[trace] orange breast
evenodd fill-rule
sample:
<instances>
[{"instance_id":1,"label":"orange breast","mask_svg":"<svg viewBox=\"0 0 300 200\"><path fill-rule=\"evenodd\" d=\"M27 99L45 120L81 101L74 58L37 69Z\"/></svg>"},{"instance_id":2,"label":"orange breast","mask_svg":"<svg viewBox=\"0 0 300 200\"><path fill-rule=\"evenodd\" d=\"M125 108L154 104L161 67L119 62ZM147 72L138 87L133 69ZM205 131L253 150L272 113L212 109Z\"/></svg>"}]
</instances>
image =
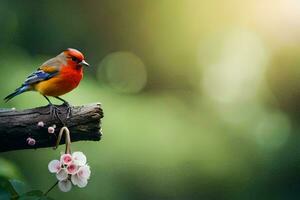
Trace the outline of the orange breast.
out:
<instances>
[{"instance_id":1,"label":"orange breast","mask_svg":"<svg viewBox=\"0 0 300 200\"><path fill-rule=\"evenodd\" d=\"M72 67L70 67L64 66L58 75L48 80L42 81L38 83L34 86L34 89L44 95L49 96L60 96L65 94L71 91L76 88L79 84L83 76L83 72L82 68L77 69Z\"/></svg>"}]
</instances>

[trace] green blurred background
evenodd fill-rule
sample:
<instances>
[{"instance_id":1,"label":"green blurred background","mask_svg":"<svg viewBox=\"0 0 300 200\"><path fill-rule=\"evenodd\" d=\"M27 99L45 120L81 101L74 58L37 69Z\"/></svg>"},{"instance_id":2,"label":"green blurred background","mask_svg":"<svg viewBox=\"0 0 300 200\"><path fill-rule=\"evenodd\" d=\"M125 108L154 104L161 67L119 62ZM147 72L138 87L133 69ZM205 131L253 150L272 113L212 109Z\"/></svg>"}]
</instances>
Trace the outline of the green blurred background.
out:
<instances>
[{"instance_id":1,"label":"green blurred background","mask_svg":"<svg viewBox=\"0 0 300 200\"><path fill-rule=\"evenodd\" d=\"M104 110L103 129L104 135L101 142L81 142L73 144L72 149L84 151L93 172L87 188L82 189L74 188L70 193L63 193L56 189L49 194L55 199L160 200L224 200L300 199L300 43L300 2L296 0L143 0L113 0L33 1L2 0L0 4L0 67L0 96L4 97L21 84L25 77L35 70L41 63L69 47L77 48L83 52L92 67L85 70L85 77L78 88L63 97L74 105L101 102ZM47 162L59 156L59 152L48 149L39 149L2 153L0 159L0 175L24 180L34 189L47 190L55 181L55 177L47 171ZM46 101L37 93L29 92L18 97L6 104L0 100L0 107L14 107L21 109L47 105Z\"/></svg>"}]
</instances>

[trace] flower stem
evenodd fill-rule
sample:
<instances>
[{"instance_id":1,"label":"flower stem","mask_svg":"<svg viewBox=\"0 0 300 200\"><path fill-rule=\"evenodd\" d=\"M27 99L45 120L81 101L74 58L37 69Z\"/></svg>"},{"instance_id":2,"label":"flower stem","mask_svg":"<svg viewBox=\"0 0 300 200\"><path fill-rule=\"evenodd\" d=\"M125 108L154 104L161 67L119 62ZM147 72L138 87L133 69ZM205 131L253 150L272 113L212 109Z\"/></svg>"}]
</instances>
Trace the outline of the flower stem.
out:
<instances>
[{"instance_id":1,"label":"flower stem","mask_svg":"<svg viewBox=\"0 0 300 200\"><path fill-rule=\"evenodd\" d=\"M55 145L54 149L57 149L60 143L62 137L65 132L65 141L66 147L65 152L66 154L70 154L71 152L70 146L71 144L70 133L69 129L65 126L61 128L57 139L56 146Z\"/></svg>"},{"instance_id":2,"label":"flower stem","mask_svg":"<svg viewBox=\"0 0 300 200\"><path fill-rule=\"evenodd\" d=\"M48 191L44 193L44 196L47 196L49 192L53 190L57 185L59 181L56 181L56 182Z\"/></svg>"}]
</instances>

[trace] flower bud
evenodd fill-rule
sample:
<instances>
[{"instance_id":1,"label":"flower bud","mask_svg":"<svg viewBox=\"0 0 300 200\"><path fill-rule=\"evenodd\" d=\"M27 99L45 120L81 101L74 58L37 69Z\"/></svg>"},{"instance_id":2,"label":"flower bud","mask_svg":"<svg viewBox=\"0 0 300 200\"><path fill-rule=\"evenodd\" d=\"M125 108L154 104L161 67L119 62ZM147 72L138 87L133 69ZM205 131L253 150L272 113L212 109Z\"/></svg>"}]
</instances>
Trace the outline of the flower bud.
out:
<instances>
[{"instance_id":1,"label":"flower bud","mask_svg":"<svg viewBox=\"0 0 300 200\"><path fill-rule=\"evenodd\" d=\"M28 137L27 140L26 140L28 145L33 146L36 144L36 140L30 137Z\"/></svg>"},{"instance_id":2,"label":"flower bud","mask_svg":"<svg viewBox=\"0 0 300 200\"><path fill-rule=\"evenodd\" d=\"M48 127L48 133L53 134L55 132L55 128L53 127Z\"/></svg>"},{"instance_id":3,"label":"flower bud","mask_svg":"<svg viewBox=\"0 0 300 200\"><path fill-rule=\"evenodd\" d=\"M44 123L45 122L41 121L39 122L38 122L37 126L40 127L44 127Z\"/></svg>"}]
</instances>

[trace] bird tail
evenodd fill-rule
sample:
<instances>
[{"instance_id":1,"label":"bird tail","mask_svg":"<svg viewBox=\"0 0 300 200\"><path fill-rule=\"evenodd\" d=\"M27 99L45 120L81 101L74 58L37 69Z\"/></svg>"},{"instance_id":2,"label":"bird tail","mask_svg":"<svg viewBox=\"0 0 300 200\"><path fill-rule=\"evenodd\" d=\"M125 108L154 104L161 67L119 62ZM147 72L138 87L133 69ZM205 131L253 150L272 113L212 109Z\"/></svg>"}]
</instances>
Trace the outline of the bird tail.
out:
<instances>
[{"instance_id":1,"label":"bird tail","mask_svg":"<svg viewBox=\"0 0 300 200\"><path fill-rule=\"evenodd\" d=\"M23 85L25 86L22 86L16 89L15 92L14 92L10 94L4 98L5 102L7 102L16 96L20 94L29 90L29 86L27 85Z\"/></svg>"}]
</instances>

